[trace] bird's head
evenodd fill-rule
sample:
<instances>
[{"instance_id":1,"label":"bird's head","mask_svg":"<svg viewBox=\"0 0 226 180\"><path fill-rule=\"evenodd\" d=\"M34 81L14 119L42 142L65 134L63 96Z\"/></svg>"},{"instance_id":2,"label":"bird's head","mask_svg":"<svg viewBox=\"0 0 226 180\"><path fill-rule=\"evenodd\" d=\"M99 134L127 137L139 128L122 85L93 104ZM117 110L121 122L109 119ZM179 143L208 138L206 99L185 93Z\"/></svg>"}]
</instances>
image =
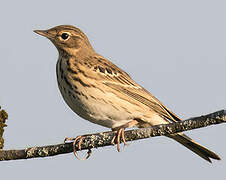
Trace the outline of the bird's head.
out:
<instances>
[{"instance_id":1,"label":"bird's head","mask_svg":"<svg viewBox=\"0 0 226 180\"><path fill-rule=\"evenodd\" d=\"M80 29L73 26L67 25L60 25L47 30L35 30L34 32L45 37L46 37L53 42L53 43L56 47L58 49L59 53L64 52L68 53L70 55L75 55L79 52L83 52L86 53L94 51L87 37Z\"/></svg>"}]
</instances>

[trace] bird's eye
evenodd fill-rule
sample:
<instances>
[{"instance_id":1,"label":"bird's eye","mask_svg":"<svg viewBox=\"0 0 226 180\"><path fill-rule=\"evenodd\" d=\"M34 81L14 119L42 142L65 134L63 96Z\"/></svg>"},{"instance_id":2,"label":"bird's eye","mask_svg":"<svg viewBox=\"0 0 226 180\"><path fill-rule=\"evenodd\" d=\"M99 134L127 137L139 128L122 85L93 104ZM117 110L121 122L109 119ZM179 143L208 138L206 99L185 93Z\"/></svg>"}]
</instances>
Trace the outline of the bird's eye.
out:
<instances>
[{"instance_id":1,"label":"bird's eye","mask_svg":"<svg viewBox=\"0 0 226 180\"><path fill-rule=\"evenodd\" d=\"M67 40L69 38L69 34L65 33L62 33L61 37L63 40Z\"/></svg>"}]
</instances>

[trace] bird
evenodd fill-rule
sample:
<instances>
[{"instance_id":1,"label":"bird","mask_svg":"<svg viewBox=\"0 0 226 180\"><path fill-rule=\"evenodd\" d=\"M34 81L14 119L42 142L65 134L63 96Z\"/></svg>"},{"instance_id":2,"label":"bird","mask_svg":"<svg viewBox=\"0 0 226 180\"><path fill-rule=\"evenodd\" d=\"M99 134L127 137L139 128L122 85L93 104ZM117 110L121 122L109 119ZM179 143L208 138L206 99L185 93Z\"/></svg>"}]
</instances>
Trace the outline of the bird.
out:
<instances>
[{"instance_id":1,"label":"bird","mask_svg":"<svg viewBox=\"0 0 226 180\"><path fill-rule=\"evenodd\" d=\"M69 25L61 25L45 30L35 30L34 32L49 39L54 44L58 51L59 55L56 67L56 71L58 86L62 96L67 105L78 115L84 119L96 124L109 128L116 133L112 140L112 144L117 143L117 150L120 151L120 142L127 144L125 140L124 133L125 128L135 127L140 128L150 127L155 125L164 124L181 121L181 119L163 104L154 96L143 87L134 81L131 76L107 59L96 52L92 46L87 36L79 28ZM175 140L209 162L213 159L220 160L220 156L201 145L183 133L169 134L166 136ZM73 138L74 142L73 145L75 146L76 141L79 140L78 146L80 149L83 136L78 136L77 138ZM77 156L75 149L73 153Z\"/></svg>"}]
</instances>

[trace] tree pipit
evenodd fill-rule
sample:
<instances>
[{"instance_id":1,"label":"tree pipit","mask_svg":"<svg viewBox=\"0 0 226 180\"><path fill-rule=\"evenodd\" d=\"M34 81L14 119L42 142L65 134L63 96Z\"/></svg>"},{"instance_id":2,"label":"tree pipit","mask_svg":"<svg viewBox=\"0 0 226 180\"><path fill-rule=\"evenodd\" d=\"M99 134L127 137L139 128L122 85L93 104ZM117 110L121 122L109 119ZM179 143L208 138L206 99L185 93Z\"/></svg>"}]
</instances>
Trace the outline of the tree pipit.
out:
<instances>
[{"instance_id":1,"label":"tree pipit","mask_svg":"<svg viewBox=\"0 0 226 180\"><path fill-rule=\"evenodd\" d=\"M59 56L56 69L58 85L63 98L69 107L77 114L81 117L93 123L98 124L111 129L116 132L112 142L116 141L118 151L120 151L121 138L125 145L124 128L135 127L141 128L161 124L168 124L166 123L181 121L181 119L166 107L154 96L138 84L125 72L110 61L102 56L96 53L92 47L86 35L78 28L68 25L62 25L46 30L36 30L35 32L48 38L56 47L59 52ZM181 132L167 136L180 143L207 161L211 162L211 158L219 160L219 156L213 152L202 146ZM78 139L78 147L81 148L82 135L74 139L74 147ZM77 157L77 154L74 148L74 153Z\"/></svg>"}]
</instances>

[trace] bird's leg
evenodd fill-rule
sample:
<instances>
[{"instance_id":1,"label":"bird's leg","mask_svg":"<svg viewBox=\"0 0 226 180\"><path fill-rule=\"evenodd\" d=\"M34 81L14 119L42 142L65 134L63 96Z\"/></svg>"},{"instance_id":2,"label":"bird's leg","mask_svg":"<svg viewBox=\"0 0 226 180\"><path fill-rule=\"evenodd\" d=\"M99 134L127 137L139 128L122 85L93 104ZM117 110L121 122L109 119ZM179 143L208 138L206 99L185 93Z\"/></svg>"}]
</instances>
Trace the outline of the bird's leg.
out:
<instances>
[{"instance_id":1,"label":"bird's leg","mask_svg":"<svg viewBox=\"0 0 226 180\"><path fill-rule=\"evenodd\" d=\"M120 152L120 142L122 137L122 143L123 141L124 145L127 145L127 141L126 143L124 132L125 128L127 128L135 126L135 125L139 123L138 122L137 120L133 120L119 127L111 129L114 131L116 131L116 133L112 139L111 144L115 145L114 144L116 138L117 148L118 152Z\"/></svg>"},{"instance_id":2,"label":"bird's leg","mask_svg":"<svg viewBox=\"0 0 226 180\"><path fill-rule=\"evenodd\" d=\"M81 148L82 140L86 137L84 136L78 136L75 138L65 138L64 143L66 143L68 141L73 141L73 152L75 156L78 160L85 160L89 158L92 152L91 149L88 150L87 155L86 157L82 159L81 158L80 159L76 150L76 143L78 140L78 149L81 150Z\"/></svg>"}]
</instances>

